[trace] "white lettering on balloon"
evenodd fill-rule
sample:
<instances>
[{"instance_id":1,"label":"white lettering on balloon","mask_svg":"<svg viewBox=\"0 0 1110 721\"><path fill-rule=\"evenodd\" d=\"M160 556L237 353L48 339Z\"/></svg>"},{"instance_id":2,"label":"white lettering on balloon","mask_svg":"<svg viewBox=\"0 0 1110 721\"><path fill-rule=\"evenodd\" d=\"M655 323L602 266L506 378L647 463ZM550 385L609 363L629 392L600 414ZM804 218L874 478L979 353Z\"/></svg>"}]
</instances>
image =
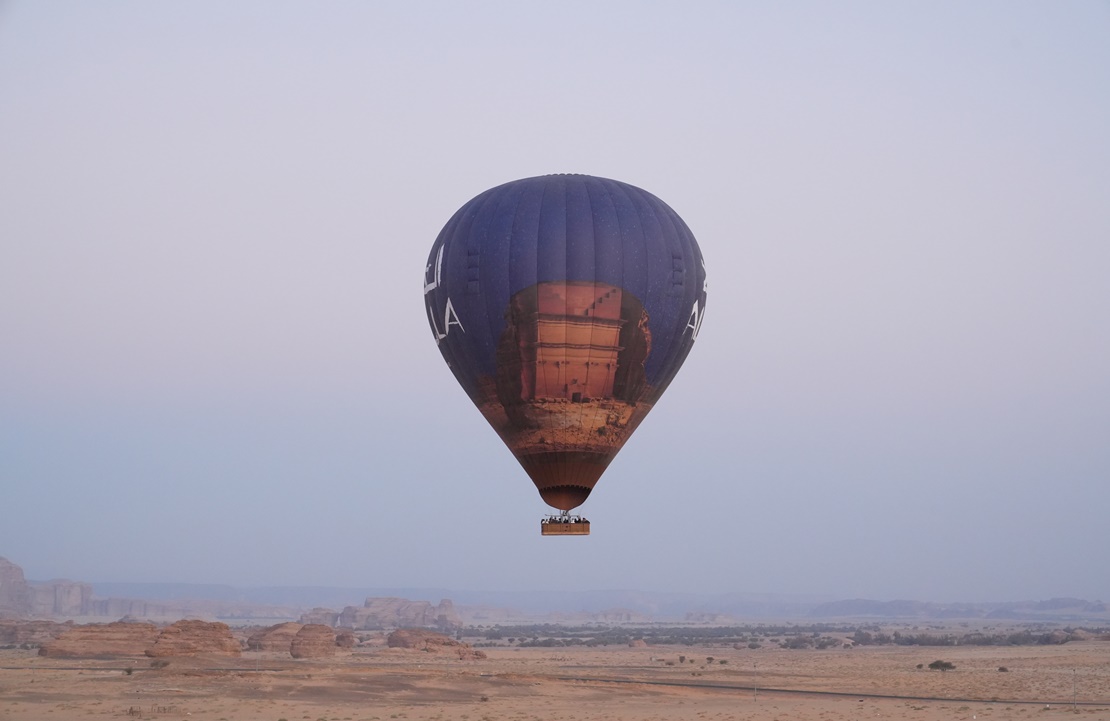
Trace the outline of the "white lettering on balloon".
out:
<instances>
[{"instance_id":1,"label":"white lettering on balloon","mask_svg":"<svg viewBox=\"0 0 1110 721\"><path fill-rule=\"evenodd\" d=\"M441 342L440 341L448 336L452 325L458 326L460 331L465 332L465 331L454 309L450 298L447 298L443 316L443 327L442 332L436 322L436 318L432 308L428 307L429 318L432 324L434 334L437 345Z\"/></svg>"},{"instance_id":2,"label":"white lettering on balloon","mask_svg":"<svg viewBox=\"0 0 1110 721\"><path fill-rule=\"evenodd\" d=\"M424 281L424 293L425 295L439 286L441 276L443 253L444 249L442 245L438 250L434 266L434 274L431 282L428 281L428 274L432 269L432 263L426 266Z\"/></svg>"},{"instance_id":3,"label":"white lettering on balloon","mask_svg":"<svg viewBox=\"0 0 1110 721\"><path fill-rule=\"evenodd\" d=\"M696 300L692 308L686 328L691 330L691 341L696 341L701 325L704 314L704 310L700 308L699 304ZM703 293L708 293L708 275L703 281ZM703 273L705 267L704 260L702 258Z\"/></svg>"},{"instance_id":4,"label":"white lettering on balloon","mask_svg":"<svg viewBox=\"0 0 1110 721\"><path fill-rule=\"evenodd\" d=\"M457 326L461 332L466 332L454 309L450 298L447 298L443 314L442 330L437 321L437 315L431 305L427 305L428 313L437 345L448 336L452 326ZM434 264L430 263L426 266L424 280L424 292L425 296L440 286L442 275L442 266L444 247L440 246L437 252ZM432 273L432 279L428 278L429 273Z\"/></svg>"},{"instance_id":5,"label":"white lettering on balloon","mask_svg":"<svg viewBox=\"0 0 1110 721\"><path fill-rule=\"evenodd\" d=\"M686 328L691 330L691 341L696 341L700 328L703 316L703 312L699 307L699 303L695 301L692 307L691 313Z\"/></svg>"}]
</instances>

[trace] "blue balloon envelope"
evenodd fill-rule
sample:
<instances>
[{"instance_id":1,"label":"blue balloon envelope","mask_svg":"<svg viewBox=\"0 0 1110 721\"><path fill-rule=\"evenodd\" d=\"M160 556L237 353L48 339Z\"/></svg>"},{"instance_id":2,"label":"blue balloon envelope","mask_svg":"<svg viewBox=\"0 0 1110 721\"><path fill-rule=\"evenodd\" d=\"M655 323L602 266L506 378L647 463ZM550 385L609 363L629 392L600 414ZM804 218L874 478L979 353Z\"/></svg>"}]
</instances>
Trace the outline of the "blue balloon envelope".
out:
<instances>
[{"instance_id":1,"label":"blue balloon envelope","mask_svg":"<svg viewBox=\"0 0 1110 721\"><path fill-rule=\"evenodd\" d=\"M548 175L509 182L482 193L458 209L433 243L425 270L424 295L429 322L438 347L461 386L519 461L548 505L566 512L583 504L605 469L672 380L696 341L706 306L706 275L702 256L691 230L669 206L648 192L619 181L583 175Z\"/></svg>"}]
</instances>

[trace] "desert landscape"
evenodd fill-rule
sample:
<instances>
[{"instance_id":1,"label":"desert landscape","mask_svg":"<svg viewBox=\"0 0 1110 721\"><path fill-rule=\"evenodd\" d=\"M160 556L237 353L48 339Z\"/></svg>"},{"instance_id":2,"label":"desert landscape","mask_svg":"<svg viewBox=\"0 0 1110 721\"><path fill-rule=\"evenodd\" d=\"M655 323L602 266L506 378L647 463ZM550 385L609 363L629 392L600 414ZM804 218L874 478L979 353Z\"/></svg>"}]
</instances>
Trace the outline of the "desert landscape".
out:
<instances>
[{"instance_id":1,"label":"desert landscape","mask_svg":"<svg viewBox=\"0 0 1110 721\"><path fill-rule=\"evenodd\" d=\"M844 721L889 718L929 721L944 719L1049 719L1071 717L1110 721L1110 638L1089 636L1061 644L1026 646L844 646L801 649L705 644L656 646L637 640L623 645L550 647L483 644L481 650L442 635L443 643L391 649L382 636L322 658L292 659L288 652L267 651L151 657L147 654L93 658L44 657L35 647L0 650L0 718L33 721L81 718L210 719L214 721L350 721L365 720L448 721L626 719L743 719ZM928 664L941 659L955 666L950 671L930 670Z\"/></svg>"},{"instance_id":2,"label":"desert landscape","mask_svg":"<svg viewBox=\"0 0 1110 721\"><path fill-rule=\"evenodd\" d=\"M123 599L111 602L136 613L105 622L89 585L66 581L28 582L17 564L0 560L0 719L35 721L98 717L227 721L368 721L378 719L429 721L685 719L857 721L884 718L930 721L945 719L1054 719L1068 714L1096 721L1110 721L1110 630L1105 603L1062 598L1039 602L984 605L852 600L814 605L802 615L741 621L726 614L687 611L682 619L651 618L640 611L612 609L591 614L553 614L530 619L509 609L387 597L367 597L361 605L293 610L276 624L258 622L276 606L214 605L196 600L157 604ZM187 608L195 612L167 618L167 611Z\"/></svg>"}]
</instances>

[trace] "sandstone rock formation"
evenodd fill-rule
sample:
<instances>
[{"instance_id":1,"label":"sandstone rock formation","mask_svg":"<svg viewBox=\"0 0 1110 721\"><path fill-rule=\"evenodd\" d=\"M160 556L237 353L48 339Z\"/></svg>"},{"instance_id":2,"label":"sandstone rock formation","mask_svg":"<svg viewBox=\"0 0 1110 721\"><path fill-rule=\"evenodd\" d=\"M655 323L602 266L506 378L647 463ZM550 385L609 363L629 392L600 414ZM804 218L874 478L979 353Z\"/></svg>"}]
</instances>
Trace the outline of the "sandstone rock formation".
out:
<instances>
[{"instance_id":1,"label":"sandstone rock formation","mask_svg":"<svg viewBox=\"0 0 1110 721\"><path fill-rule=\"evenodd\" d=\"M154 642L145 652L147 656L154 657L177 656L204 654L239 656L241 652L240 644L233 636L228 625L220 622L208 622L197 620L181 620L163 629Z\"/></svg>"},{"instance_id":2,"label":"sandstone rock formation","mask_svg":"<svg viewBox=\"0 0 1110 721\"><path fill-rule=\"evenodd\" d=\"M155 642L159 635L158 627L149 623L131 623L115 622L106 624L87 624L70 627L55 638L45 643L40 647L39 654L43 656L66 658L94 658L118 656L142 656Z\"/></svg>"},{"instance_id":3,"label":"sandstone rock formation","mask_svg":"<svg viewBox=\"0 0 1110 721\"><path fill-rule=\"evenodd\" d=\"M335 642L337 647L343 649L352 649L358 641L352 631L344 629L337 632Z\"/></svg>"},{"instance_id":4,"label":"sandstone rock formation","mask_svg":"<svg viewBox=\"0 0 1110 721\"><path fill-rule=\"evenodd\" d=\"M340 613L332 609L317 607L301 615L299 622L302 624L320 624L333 627L338 625Z\"/></svg>"},{"instance_id":5,"label":"sandstone rock formation","mask_svg":"<svg viewBox=\"0 0 1110 721\"><path fill-rule=\"evenodd\" d=\"M30 586L26 581L22 568L0 556L0 617L23 617L31 614L33 606L33 592Z\"/></svg>"},{"instance_id":6,"label":"sandstone rock formation","mask_svg":"<svg viewBox=\"0 0 1110 721\"><path fill-rule=\"evenodd\" d=\"M17 646L28 644L39 646L54 639L62 633L72 627L72 623L61 623L43 620L25 621L7 620L9 621L0 621L0 646Z\"/></svg>"},{"instance_id":7,"label":"sandstone rock formation","mask_svg":"<svg viewBox=\"0 0 1110 721\"><path fill-rule=\"evenodd\" d=\"M52 580L42 583L31 584L32 594L32 614L36 616L80 616L89 614L92 598L92 588L89 584L63 580Z\"/></svg>"},{"instance_id":8,"label":"sandstone rock formation","mask_svg":"<svg viewBox=\"0 0 1110 721\"><path fill-rule=\"evenodd\" d=\"M91 615L92 588L89 584L63 580L54 580L38 583L27 582L21 567L4 558L0 558L0 617L46 617Z\"/></svg>"},{"instance_id":9,"label":"sandstone rock formation","mask_svg":"<svg viewBox=\"0 0 1110 721\"><path fill-rule=\"evenodd\" d=\"M333 656L337 653L336 636L335 632L331 627L320 624L306 624L299 629L293 639L290 648L290 653L293 658L324 658Z\"/></svg>"},{"instance_id":10,"label":"sandstone rock formation","mask_svg":"<svg viewBox=\"0 0 1110 721\"><path fill-rule=\"evenodd\" d=\"M412 649L435 653L448 653L456 655L459 659L468 660L484 659L488 656L484 652L473 649L470 645L458 641L443 634L425 629L405 628L392 632L387 639L387 647L394 648Z\"/></svg>"},{"instance_id":11,"label":"sandstone rock formation","mask_svg":"<svg viewBox=\"0 0 1110 721\"><path fill-rule=\"evenodd\" d=\"M253 634L247 638L247 646L249 650L288 653L294 638L304 625L293 622L287 622L274 625Z\"/></svg>"},{"instance_id":12,"label":"sandstone rock formation","mask_svg":"<svg viewBox=\"0 0 1110 721\"><path fill-rule=\"evenodd\" d=\"M319 608L301 616L301 623L319 623L331 626L338 626L359 630L386 629L406 627L433 627L441 629L454 629L462 624L451 599L444 599L434 606L430 602L388 597L372 597L366 599L362 607L348 606L341 613Z\"/></svg>"}]
</instances>

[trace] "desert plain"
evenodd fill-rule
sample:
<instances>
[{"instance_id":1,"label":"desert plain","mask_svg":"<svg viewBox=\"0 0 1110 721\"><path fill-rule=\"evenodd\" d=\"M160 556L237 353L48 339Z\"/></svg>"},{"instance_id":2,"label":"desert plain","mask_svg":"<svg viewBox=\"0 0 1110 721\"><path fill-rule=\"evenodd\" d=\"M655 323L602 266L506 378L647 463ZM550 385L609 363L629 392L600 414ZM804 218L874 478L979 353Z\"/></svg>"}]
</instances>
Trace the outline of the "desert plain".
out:
<instances>
[{"instance_id":1,"label":"desert plain","mask_svg":"<svg viewBox=\"0 0 1110 721\"><path fill-rule=\"evenodd\" d=\"M968 719L975 721L1079 719L1110 721L1110 638L1094 637L1059 645L922 647L910 646L862 646L827 649L742 648L712 646L485 647L486 659L466 659L413 649L357 648L328 659L292 659L286 654L247 651L237 658L200 656L164 659L162 664L144 656L78 660L41 657L34 650L0 649L0 718L32 721L109 718L177 719L195 721L357 721L396 719L408 721L541 721L704 720L831 721ZM928 663L944 659L956 667L947 671L929 670Z\"/></svg>"}]
</instances>

